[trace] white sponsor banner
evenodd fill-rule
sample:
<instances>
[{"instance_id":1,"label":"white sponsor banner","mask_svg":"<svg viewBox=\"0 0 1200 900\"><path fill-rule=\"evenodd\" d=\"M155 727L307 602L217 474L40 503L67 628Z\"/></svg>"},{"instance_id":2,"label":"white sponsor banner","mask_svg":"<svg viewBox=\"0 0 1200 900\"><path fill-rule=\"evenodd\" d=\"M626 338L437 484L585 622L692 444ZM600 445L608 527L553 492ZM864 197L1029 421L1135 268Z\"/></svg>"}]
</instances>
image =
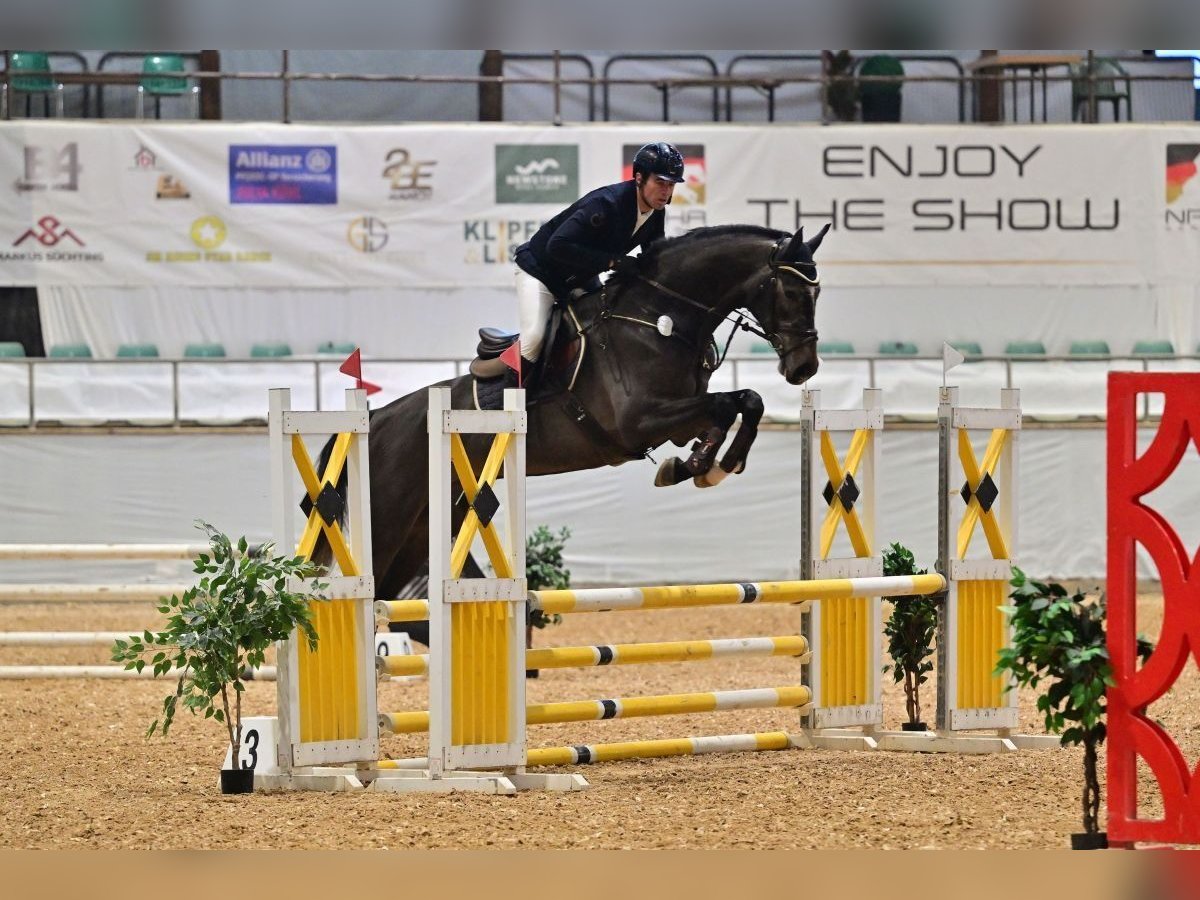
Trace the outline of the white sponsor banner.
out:
<instances>
[{"instance_id":1,"label":"white sponsor banner","mask_svg":"<svg viewBox=\"0 0 1200 900\"><path fill-rule=\"evenodd\" d=\"M682 147L687 176L669 210L668 234L706 225L749 223L787 230L834 225L818 256L826 285L911 286L1150 284L1192 281L1200 272L1196 230L1200 228L1200 129L1186 126L788 126L583 126L562 128L481 124L340 127L275 125L0 122L0 193L0 284L387 287L503 287L512 283L511 252L549 218L588 190L621 179L634 149L647 140L667 139Z\"/></svg>"}]
</instances>

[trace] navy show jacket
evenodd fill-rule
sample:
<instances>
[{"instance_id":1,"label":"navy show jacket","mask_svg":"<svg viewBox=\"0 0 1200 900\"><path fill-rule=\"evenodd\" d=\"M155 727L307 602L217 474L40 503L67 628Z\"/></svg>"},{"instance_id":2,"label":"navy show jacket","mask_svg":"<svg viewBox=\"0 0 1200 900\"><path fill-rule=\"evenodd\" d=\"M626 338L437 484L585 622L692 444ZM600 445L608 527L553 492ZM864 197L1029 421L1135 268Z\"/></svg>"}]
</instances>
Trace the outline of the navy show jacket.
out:
<instances>
[{"instance_id":1,"label":"navy show jacket","mask_svg":"<svg viewBox=\"0 0 1200 900\"><path fill-rule=\"evenodd\" d=\"M637 218L637 186L635 181L630 180L594 189L544 224L529 241L517 248L514 258L519 267L546 285L556 297L564 297L572 288L591 288L598 274L609 269L611 261L639 246L644 246L664 236L665 210L655 210L635 234L631 234Z\"/></svg>"}]
</instances>

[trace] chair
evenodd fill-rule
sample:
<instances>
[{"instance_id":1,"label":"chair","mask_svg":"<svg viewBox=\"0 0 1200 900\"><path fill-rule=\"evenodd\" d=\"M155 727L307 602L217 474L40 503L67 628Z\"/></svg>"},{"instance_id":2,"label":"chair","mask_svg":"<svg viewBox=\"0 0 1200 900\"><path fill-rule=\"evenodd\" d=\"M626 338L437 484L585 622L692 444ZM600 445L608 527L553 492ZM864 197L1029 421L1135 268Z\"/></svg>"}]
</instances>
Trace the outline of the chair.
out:
<instances>
[{"instance_id":1,"label":"chair","mask_svg":"<svg viewBox=\"0 0 1200 900\"><path fill-rule=\"evenodd\" d=\"M85 343L72 343L58 344L51 346L48 356L60 358L92 358L93 354L89 346Z\"/></svg>"},{"instance_id":2,"label":"chair","mask_svg":"<svg viewBox=\"0 0 1200 900\"><path fill-rule=\"evenodd\" d=\"M1120 121L1120 104L1123 99L1126 106L1126 121L1132 121L1131 100L1131 82L1128 74L1117 61L1109 58L1095 58L1092 70L1095 77L1094 95L1097 102L1109 102L1113 106L1113 121ZM1089 83L1087 62L1070 65L1072 92L1072 121L1088 120L1087 111L1089 101ZM1123 89L1117 84L1123 80Z\"/></svg>"},{"instance_id":3,"label":"chair","mask_svg":"<svg viewBox=\"0 0 1200 900\"><path fill-rule=\"evenodd\" d=\"M975 341L949 341L950 346L966 356L978 356L982 355L982 349L980 343Z\"/></svg>"},{"instance_id":4,"label":"chair","mask_svg":"<svg viewBox=\"0 0 1200 900\"><path fill-rule=\"evenodd\" d=\"M21 94L25 95L25 116L30 118L32 97L37 93L43 96L43 115L48 118L50 114L50 96L55 96L57 117L64 117L64 85L56 80L51 73L49 57L45 51L10 51L9 56L9 83L15 101L16 95ZM5 88L0 105L0 116L8 116L8 93Z\"/></svg>"},{"instance_id":5,"label":"chair","mask_svg":"<svg viewBox=\"0 0 1200 900\"><path fill-rule=\"evenodd\" d=\"M1046 350L1044 345L1041 341L1033 340L1031 341L1012 341L1008 342L1005 348L1005 354L1011 356L1027 356L1046 355Z\"/></svg>"},{"instance_id":6,"label":"chair","mask_svg":"<svg viewBox=\"0 0 1200 900\"><path fill-rule=\"evenodd\" d=\"M220 358L226 356L226 352L222 343L190 343L185 346L183 354L185 358Z\"/></svg>"},{"instance_id":7,"label":"chair","mask_svg":"<svg viewBox=\"0 0 1200 900\"><path fill-rule=\"evenodd\" d=\"M905 72L902 64L895 56L885 55L875 55L866 59L859 68L858 75L874 77L895 77L896 81L860 82L858 87L863 122L899 122L901 118L901 100L902 82Z\"/></svg>"},{"instance_id":8,"label":"chair","mask_svg":"<svg viewBox=\"0 0 1200 900\"><path fill-rule=\"evenodd\" d=\"M1131 353L1135 355L1174 355L1175 351L1173 344L1170 340L1142 340L1136 342Z\"/></svg>"},{"instance_id":9,"label":"chair","mask_svg":"<svg viewBox=\"0 0 1200 900\"><path fill-rule=\"evenodd\" d=\"M156 358L160 355L157 346L152 343L131 343L129 344L119 344L116 355L119 358Z\"/></svg>"},{"instance_id":10,"label":"chair","mask_svg":"<svg viewBox=\"0 0 1200 900\"><path fill-rule=\"evenodd\" d=\"M1111 355L1111 351L1107 342L1103 340L1093 340L1089 341L1074 341L1070 344L1069 355Z\"/></svg>"},{"instance_id":11,"label":"chair","mask_svg":"<svg viewBox=\"0 0 1200 900\"><path fill-rule=\"evenodd\" d=\"M282 342L265 342L252 344L250 356L253 358L270 358L287 357L292 355L291 347L286 343Z\"/></svg>"},{"instance_id":12,"label":"chair","mask_svg":"<svg viewBox=\"0 0 1200 900\"><path fill-rule=\"evenodd\" d=\"M818 354L854 354L854 349L853 344L848 341L840 341L833 340L818 342L817 346Z\"/></svg>"},{"instance_id":13,"label":"chair","mask_svg":"<svg viewBox=\"0 0 1200 900\"><path fill-rule=\"evenodd\" d=\"M347 355L354 352L359 346L353 342L336 342L328 341L321 344L316 348L316 352L322 354L330 354ZM758 350L755 346L754 350Z\"/></svg>"},{"instance_id":14,"label":"chair","mask_svg":"<svg viewBox=\"0 0 1200 900\"><path fill-rule=\"evenodd\" d=\"M0 342L0 357L13 358L23 358L27 355L23 344L19 342Z\"/></svg>"},{"instance_id":15,"label":"chair","mask_svg":"<svg viewBox=\"0 0 1200 900\"><path fill-rule=\"evenodd\" d=\"M199 85L190 85L190 79L185 76L186 69L183 57L177 54L157 54L144 57L142 69L142 76L137 87L136 110L136 117L140 119L144 118L144 105L146 94L154 98L155 118L161 118L161 100L165 97L176 97L191 96L192 118L199 118Z\"/></svg>"},{"instance_id":16,"label":"chair","mask_svg":"<svg viewBox=\"0 0 1200 900\"><path fill-rule=\"evenodd\" d=\"M917 355L918 351L917 344L910 342L895 341L893 342L880 342L878 350L881 355L901 356L910 356Z\"/></svg>"}]
</instances>

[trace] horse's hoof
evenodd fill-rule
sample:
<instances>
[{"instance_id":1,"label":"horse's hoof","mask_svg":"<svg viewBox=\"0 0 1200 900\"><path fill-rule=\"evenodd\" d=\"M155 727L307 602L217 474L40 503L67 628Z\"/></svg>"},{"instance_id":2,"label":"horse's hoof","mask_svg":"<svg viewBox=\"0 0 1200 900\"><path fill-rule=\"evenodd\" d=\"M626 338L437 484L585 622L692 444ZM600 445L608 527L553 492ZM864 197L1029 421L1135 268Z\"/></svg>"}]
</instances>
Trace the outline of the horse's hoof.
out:
<instances>
[{"instance_id":1,"label":"horse's hoof","mask_svg":"<svg viewBox=\"0 0 1200 900\"><path fill-rule=\"evenodd\" d=\"M678 483L680 479L676 478L676 473L677 459L673 457L663 461L659 466L655 478L654 485L659 487L666 486L672 486Z\"/></svg>"},{"instance_id":2,"label":"horse's hoof","mask_svg":"<svg viewBox=\"0 0 1200 900\"><path fill-rule=\"evenodd\" d=\"M708 472L697 476L693 479L693 483L700 488L707 488L716 486L729 474L718 466L713 466Z\"/></svg>"}]
</instances>

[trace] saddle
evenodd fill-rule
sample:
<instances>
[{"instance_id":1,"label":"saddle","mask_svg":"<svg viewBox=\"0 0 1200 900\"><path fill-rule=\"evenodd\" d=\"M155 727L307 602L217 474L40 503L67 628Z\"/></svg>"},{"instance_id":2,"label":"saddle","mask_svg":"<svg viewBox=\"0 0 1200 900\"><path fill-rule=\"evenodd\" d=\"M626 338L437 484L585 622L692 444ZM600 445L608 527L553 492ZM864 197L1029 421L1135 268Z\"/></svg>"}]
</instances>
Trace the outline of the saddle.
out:
<instances>
[{"instance_id":1,"label":"saddle","mask_svg":"<svg viewBox=\"0 0 1200 900\"><path fill-rule=\"evenodd\" d=\"M586 337L580 334L580 326L569 304L562 306L556 304L551 313L541 356L531 368L526 361L522 373L522 380L532 382L534 387L527 402L532 405L547 397L558 395L571 389L583 361L586 347ZM477 409L500 409L503 403L503 389L517 387L516 373L498 357L519 338L519 334L510 333L494 328L480 328L476 357L469 365Z\"/></svg>"}]
</instances>

